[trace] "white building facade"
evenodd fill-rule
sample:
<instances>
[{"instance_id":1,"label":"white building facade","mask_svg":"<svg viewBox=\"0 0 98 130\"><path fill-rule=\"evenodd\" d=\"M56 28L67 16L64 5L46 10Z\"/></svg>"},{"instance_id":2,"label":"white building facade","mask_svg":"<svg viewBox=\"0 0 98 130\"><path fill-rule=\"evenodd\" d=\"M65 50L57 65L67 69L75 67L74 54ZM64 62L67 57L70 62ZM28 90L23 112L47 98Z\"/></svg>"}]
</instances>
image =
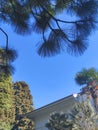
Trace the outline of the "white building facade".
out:
<instances>
[{"instance_id":1,"label":"white building facade","mask_svg":"<svg viewBox=\"0 0 98 130\"><path fill-rule=\"evenodd\" d=\"M35 125L35 130L48 130L45 126L45 125L48 121L49 118L52 113L59 112L69 112L74 106L76 101L74 96L73 95L69 95L71 96L66 97L54 102L49 104L45 106L35 110L25 115L27 116L27 117L34 121Z\"/></svg>"}]
</instances>

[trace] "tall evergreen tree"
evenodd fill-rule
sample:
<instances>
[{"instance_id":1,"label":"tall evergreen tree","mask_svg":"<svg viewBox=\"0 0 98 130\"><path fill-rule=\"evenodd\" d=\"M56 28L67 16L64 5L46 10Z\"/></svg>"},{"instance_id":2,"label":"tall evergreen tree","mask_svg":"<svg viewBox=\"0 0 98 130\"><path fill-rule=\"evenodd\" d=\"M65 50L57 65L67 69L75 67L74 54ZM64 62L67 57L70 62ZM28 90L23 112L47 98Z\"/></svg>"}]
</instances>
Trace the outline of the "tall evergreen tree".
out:
<instances>
[{"instance_id":1,"label":"tall evergreen tree","mask_svg":"<svg viewBox=\"0 0 98 130\"><path fill-rule=\"evenodd\" d=\"M96 23L97 23L96 19L97 17L98 1L96 0L53 0L55 1L49 0L9 0L11 1L5 0L1 0L0 3L0 17L1 21L11 24L16 32L22 34L29 33L34 30L41 35L42 35L42 39L41 43L38 47L38 53L42 56L51 56L59 53L64 50L71 54L80 55L85 51L88 46L87 42L87 38L96 27ZM63 12L63 16L61 18L59 17ZM69 17L71 17L71 20L69 20Z\"/></svg>"},{"instance_id":2,"label":"tall evergreen tree","mask_svg":"<svg viewBox=\"0 0 98 130\"><path fill-rule=\"evenodd\" d=\"M13 124L15 121L15 113L14 98L14 92L12 86L12 79L10 75L8 76L7 74L7 76L4 74L0 74L0 130L11 130L12 126L13 128Z\"/></svg>"},{"instance_id":3,"label":"tall evergreen tree","mask_svg":"<svg viewBox=\"0 0 98 130\"><path fill-rule=\"evenodd\" d=\"M34 110L32 99L32 97L30 93L29 87L25 82L19 81L21 82L16 82L13 87L14 88L14 92L15 108L15 124L13 128L13 130L33 130L34 128L34 122L27 118L26 117L22 118L21 115L25 115L25 114Z\"/></svg>"}]
</instances>

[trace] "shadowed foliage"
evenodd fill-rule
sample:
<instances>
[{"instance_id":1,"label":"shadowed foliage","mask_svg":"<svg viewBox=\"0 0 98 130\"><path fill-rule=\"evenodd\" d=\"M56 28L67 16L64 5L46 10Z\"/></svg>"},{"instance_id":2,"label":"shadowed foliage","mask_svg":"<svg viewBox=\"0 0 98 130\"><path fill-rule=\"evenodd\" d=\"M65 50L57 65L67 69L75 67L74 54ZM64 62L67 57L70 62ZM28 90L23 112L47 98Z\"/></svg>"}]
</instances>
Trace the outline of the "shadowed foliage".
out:
<instances>
[{"instance_id":1,"label":"shadowed foliage","mask_svg":"<svg viewBox=\"0 0 98 130\"><path fill-rule=\"evenodd\" d=\"M6 48L0 48L0 74L5 73L7 75L12 75L13 74L15 69L14 68L11 64L11 63L16 59L17 55L16 51L12 49L7 49L6 51Z\"/></svg>"},{"instance_id":2,"label":"shadowed foliage","mask_svg":"<svg viewBox=\"0 0 98 130\"><path fill-rule=\"evenodd\" d=\"M0 30L5 36L6 37L5 42L5 47L0 47L0 74L5 73L6 75L10 75L14 73L14 68L11 64L11 62L13 62L17 57L17 53L14 49L10 49L8 46L8 35L1 27Z\"/></svg>"},{"instance_id":3,"label":"shadowed foliage","mask_svg":"<svg viewBox=\"0 0 98 130\"><path fill-rule=\"evenodd\" d=\"M51 115L47 124L46 123L46 127L50 130L66 130L66 128L70 130L71 130L72 126L72 124L68 122L68 115L65 113L60 114L62 113L55 113Z\"/></svg>"},{"instance_id":4,"label":"shadowed foliage","mask_svg":"<svg viewBox=\"0 0 98 130\"><path fill-rule=\"evenodd\" d=\"M34 122L31 120L25 117L24 118L20 116L24 115L29 112L33 111L34 109L32 101L32 97L30 93L29 87L25 82L19 81L21 82L16 82L13 87L14 91L14 95L15 107L15 121L14 126L12 130L33 130L34 128Z\"/></svg>"},{"instance_id":5,"label":"shadowed foliage","mask_svg":"<svg viewBox=\"0 0 98 130\"><path fill-rule=\"evenodd\" d=\"M5 0L1 0L0 3L0 17L1 21L11 24L13 27L15 32L19 34L23 34L23 35L31 32L34 31L40 34L42 40L40 45L38 46L37 47L38 54L44 57L48 56L52 56L58 54L63 51L68 52L69 54L77 56L83 54L83 52L87 49L88 45L88 37L96 28L97 22L96 20L98 12L98 1L96 0L53 0L55 1L49 0L9 0L11 1Z\"/></svg>"}]
</instances>

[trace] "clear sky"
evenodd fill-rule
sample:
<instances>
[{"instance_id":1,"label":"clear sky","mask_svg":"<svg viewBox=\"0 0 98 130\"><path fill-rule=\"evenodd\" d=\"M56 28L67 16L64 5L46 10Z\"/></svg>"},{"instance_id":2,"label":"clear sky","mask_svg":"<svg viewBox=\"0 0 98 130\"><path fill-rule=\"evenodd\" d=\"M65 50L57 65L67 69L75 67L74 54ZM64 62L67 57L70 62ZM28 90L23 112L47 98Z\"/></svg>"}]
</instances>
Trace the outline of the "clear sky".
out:
<instances>
[{"instance_id":1,"label":"clear sky","mask_svg":"<svg viewBox=\"0 0 98 130\"><path fill-rule=\"evenodd\" d=\"M14 82L19 81L24 81L29 85L33 99L34 104L35 108L38 108L45 105L62 98L67 96L71 94L79 92L80 88L75 82L74 80L75 74L83 68L87 68L94 67L98 70L98 31L97 31L90 36L89 41L89 46L88 48L82 56L75 57L68 54L66 52L50 58L41 58L36 52L36 44L40 39L39 35L35 35L33 32L31 35L26 36L17 35L10 26L3 24L5 25L1 25L2 27L7 33L9 37L9 46L17 50L18 54L18 58L17 59L13 64L15 66L16 70L14 75L13 76L13 80ZM0 31L0 45L4 44L4 36Z\"/></svg>"}]
</instances>

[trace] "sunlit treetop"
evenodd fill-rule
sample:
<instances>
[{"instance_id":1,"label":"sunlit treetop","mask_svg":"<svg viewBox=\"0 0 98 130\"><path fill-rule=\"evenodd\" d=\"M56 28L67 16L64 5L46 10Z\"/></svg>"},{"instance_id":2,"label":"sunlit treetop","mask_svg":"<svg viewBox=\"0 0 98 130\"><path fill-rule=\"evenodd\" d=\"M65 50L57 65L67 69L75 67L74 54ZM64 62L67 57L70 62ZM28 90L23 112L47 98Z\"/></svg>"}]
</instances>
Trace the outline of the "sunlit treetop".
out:
<instances>
[{"instance_id":1,"label":"sunlit treetop","mask_svg":"<svg viewBox=\"0 0 98 130\"><path fill-rule=\"evenodd\" d=\"M81 70L83 71L78 72L75 77L75 80L77 84L82 85L88 85L92 82L95 81L98 85L98 72L95 68L85 69L85 68Z\"/></svg>"}]
</instances>

